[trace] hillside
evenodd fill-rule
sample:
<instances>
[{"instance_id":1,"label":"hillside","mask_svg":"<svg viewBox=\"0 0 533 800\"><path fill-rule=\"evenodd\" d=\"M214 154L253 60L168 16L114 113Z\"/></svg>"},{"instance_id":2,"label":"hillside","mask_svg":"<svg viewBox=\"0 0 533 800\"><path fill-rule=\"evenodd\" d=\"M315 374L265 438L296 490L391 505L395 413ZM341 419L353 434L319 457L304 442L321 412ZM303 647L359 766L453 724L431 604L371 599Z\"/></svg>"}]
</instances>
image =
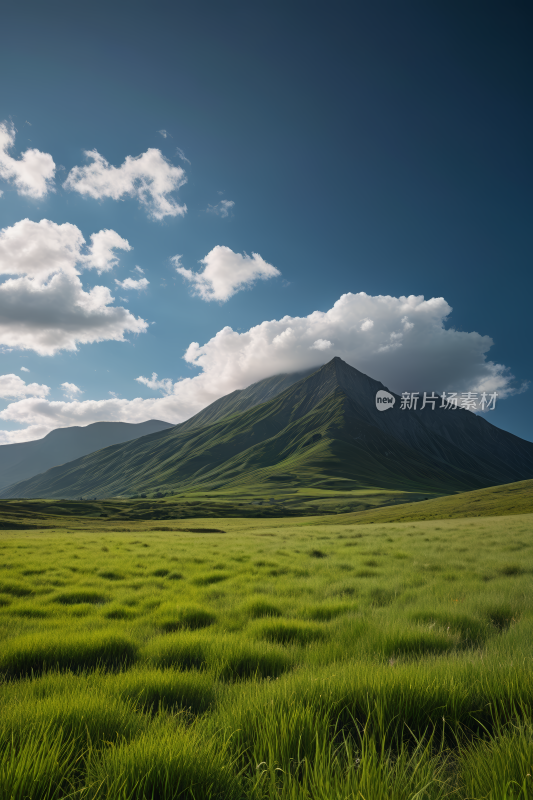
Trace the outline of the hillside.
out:
<instances>
[{"instance_id":1,"label":"hillside","mask_svg":"<svg viewBox=\"0 0 533 800\"><path fill-rule=\"evenodd\" d=\"M516 515L533 515L533 479L439 498L435 500L411 493L376 491L348 492L342 495L325 490L291 492L273 489L274 495L268 500L259 500L253 495L229 492L194 495L169 496L164 499L147 499L85 501L53 500L12 500L0 501L0 530L67 528L84 528L88 525L106 528L109 524L157 521L179 525L181 530L199 530L198 526L222 524L222 520L233 520L233 525L239 517L249 520L249 524L259 524L261 519L292 518L294 526L298 524L298 517L307 525L322 525L326 515L330 524L350 525L355 524L420 522L475 517L500 517ZM368 509L353 513L343 513L348 506ZM183 528L190 521L196 528Z\"/></svg>"},{"instance_id":2,"label":"hillside","mask_svg":"<svg viewBox=\"0 0 533 800\"><path fill-rule=\"evenodd\" d=\"M335 522L345 522L350 521L358 524L419 521L459 518L497 516L504 516L533 513L533 479L464 493L412 503L406 503L399 506L371 509L351 514L341 514L335 517Z\"/></svg>"},{"instance_id":3,"label":"hillside","mask_svg":"<svg viewBox=\"0 0 533 800\"><path fill-rule=\"evenodd\" d=\"M200 414L215 420L204 425L197 419L137 440L103 449L6 489L0 496L65 498L125 496L162 490L188 491L261 488L267 493L272 486L356 489L365 487L447 494L533 478L533 445L495 427L482 418L464 410L401 411L399 399L387 412L376 411L375 392L386 387L336 358L318 370L298 381L268 401L217 419L238 397L223 398Z\"/></svg>"},{"instance_id":4,"label":"hillside","mask_svg":"<svg viewBox=\"0 0 533 800\"><path fill-rule=\"evenodd\" d=\"M142 423L134 424L119 422L98 422L82 427L78 426L56 429L41 439L37 440L0 446L0 488L4 488L16 482L26 480L55 466L67 463L100 449L135 439L158 431L170 429L172 424L157 420L149 420Z\"/></svg>"}]
</instances>

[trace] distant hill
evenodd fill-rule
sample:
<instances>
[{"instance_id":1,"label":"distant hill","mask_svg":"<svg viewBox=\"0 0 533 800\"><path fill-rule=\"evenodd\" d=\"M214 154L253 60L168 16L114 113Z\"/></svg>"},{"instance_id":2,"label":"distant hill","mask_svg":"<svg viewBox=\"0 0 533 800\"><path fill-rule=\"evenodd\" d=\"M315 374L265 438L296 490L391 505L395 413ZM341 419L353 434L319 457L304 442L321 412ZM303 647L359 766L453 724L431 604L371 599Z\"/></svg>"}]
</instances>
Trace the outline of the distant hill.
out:
<instances>
[{"instance_id":1,"label":"distant hill","mask_svg":"<svg viewBox=\"0 0 533 800\"><path fill-rule=\"evenodd\" d=\"M62 465L108 446L125 442L174 427L169 423L155 420L137 424L101 422L82 427L78 426L54 430L41 440L0 446L0 497L13 497L18 495L5 490L9 487L46 471L55 466ZM315 371L315 368L301 372L278 375L258 382L242 390L237 390L219 399L180 425L180 430L188 430L215 422L230 414L241 412L271 399L307 375Z\"/></svg>"},{"instance_id":2,"label":"distant hill","mask_svg":"<svg viewBox=\"0 0 533 800\"><path fill-rule=\"evenodd\" d=\"M61 465L108 446L121 443L173 427L170 423L157 420L149 420L142 423L134 424L118 422L101 422L90 424L84 427L76 426L57 429L51 432L41 439L37 440L0 446L0 488L3 489L13 483L28 479L57 465Z\"/></svg>"},{"instance_id":3,"label":"distant hill","mask_svg":"<svg viewBox=\"0 0 533 800\"><path fill-rule=\"evenodd\" d=\"M0 494L4 497L27 497L128 496L157 489L194 491L259 486L266 492L275 485L335 488L383 487L397 490L451 493L533 478L533 444L492 426L486 419L465 410L401 410L398 396L394 407L384 412L376 410L375 393L387 387L336 358L284 389L291 376L276 377L217 401L188 422L129 443L112 446L17 484ZM262 396L273 397L245 409L247 392L251 392L255 404Z\"/></svg>"}]
</instances>

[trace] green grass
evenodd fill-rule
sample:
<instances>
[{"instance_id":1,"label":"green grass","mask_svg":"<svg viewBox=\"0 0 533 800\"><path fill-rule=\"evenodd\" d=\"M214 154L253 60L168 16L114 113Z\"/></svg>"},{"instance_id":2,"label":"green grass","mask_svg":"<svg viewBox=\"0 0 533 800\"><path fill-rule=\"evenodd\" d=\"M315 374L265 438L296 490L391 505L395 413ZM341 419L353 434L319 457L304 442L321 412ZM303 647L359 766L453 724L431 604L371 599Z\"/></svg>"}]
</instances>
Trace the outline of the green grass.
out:
<instances>
[{"instance_id":1,"label":"green grass","mask_svg":"<svg viewBox=\"0 0 533 800\"><path fill-rule=\"evenodd\" d=\"M505 516L529 513L533 512L533 480L526 480L438 498L416 498L422 502L411 503L404 500L393 501L392 507L361 510L351 518L361 524L393 522L403 522L472 517L497 516ZM344 523L347 519L340 515L339 522Z\"/></svg>"},{"instance_id":2,"label":"green grass","mask_svg":"<svg viewBox=\"0 0 533 800\"><path fill-rule=\"evenodd\" d=\"M0 672L9 677L17 677L54 669L80 670L102 666L113 669L128 665L137 659L137 646L131 639L119 633L99 632L81 632L72 636L67 630L51 630L46 633L30 633L23 636L13 637L5 642L0 655Z\"/></svg>"},{"instance_id":3,"label":"green grass","mask_svg":"<svg viewBox=\"0 0 533 800\"><path fill-rule=\"evenodd\" d=\"M151 522L129 523L126 529L88 520L83 529L3 530L0 541L0 798L44 798L236 800L388 800L454 798L461 800L532 800L533 760L533 515L356 525L353 518L225 519L221 527L200 519L195 527L224 529L224 533L186 532L176 523L155 529Z\"/></svg>"}]
</instances>

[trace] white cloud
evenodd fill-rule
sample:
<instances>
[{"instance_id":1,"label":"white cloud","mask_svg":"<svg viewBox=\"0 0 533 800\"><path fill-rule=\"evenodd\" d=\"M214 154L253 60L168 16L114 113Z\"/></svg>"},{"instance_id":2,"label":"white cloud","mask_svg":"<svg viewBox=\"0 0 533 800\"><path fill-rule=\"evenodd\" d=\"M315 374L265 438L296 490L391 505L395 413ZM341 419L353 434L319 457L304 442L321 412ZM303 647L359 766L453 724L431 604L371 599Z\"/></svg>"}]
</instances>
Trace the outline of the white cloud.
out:
<instances>
[{"instance_id":1,"label":"white cloud","mask_svg":"<svg viewBox=\"0 0 533 800\"><path fill-rule=\"evenodd\" d=\"M19 369L22 371L25 372L29 372L31 371L27 368L23 366Z\"/></svg>"},{"instance_id":2,"label":"white cloud","mask_svg":"<svg viewBox=\"0 0 533 800\"><path fill-rule=\"evenodd\" d=\"M180 148L178 147L176 151L176 155L183 161L189 164L190 165L191 163L189 159L185 156L184 151Z\"/></svg>"},{"instance_id":3,"label":"white cloud","mask_svg":"<svg viewBox=\"0 0 533 800\"><path fill-rule=\"evenodd\" d=\"M81 231L74 225L67 223L60 225L44 219L37 223L26 219L0 231L0 275L14 276L0 284L0 345L13 348L32 349L42 355L51 355L60 350L77 350L77 343L89 343L107 340L124 341L124 332L138 333L147 330L148 324L140 318L135 318L126 308L110 306L114 299L107 287L97 285L85 292L79 275L81 270L94 267L100 272L110 269L117 261L113 248L131 249L127 241L111 230L101 231L91 237L91 245L87 248Z\"/></svg>"},{"instance_id":4,"label":"white cloud","mask_svg":"<svg viewBox=\"0 0 533 800\"><path fill-rule=\"evenodd\" d=\"M53 184L55 172L55 164L51 155L40 151L34 148L26 150L18 160L9 155L9 150L14 146L16 130L12 123L4 122L0 126L0 178L13 183L18 193L36 199L44 197L49 191L53 191Z\"/></svg>"},{"instance_id":5,"label":"white cloud","mask_svg":"<svg viewBox=\"0 0 533 800\"><path fill-rule=\"evenodd\" d=\"M95 268L99 273L110 270L117 264L118 259L112 250L119 249L128 251L132 249L128 242L112 230L104 230L91 235L91 246L85 247L85 239L78 227L70 223L58 224L45 219L39 222L23 219L11 226L0 230L0 274L9 275L24 275L42 282L52 275L60 272L66 275L75 276L84 268Z\"/></svg>"},{"instance_id":6,"label":"white cloud","mask_svg":"<svg viewBox=\"0 0 533 800\"><path fill-rule=\"evenodd\" d=\"M110 198L118 200L126 196L136 197L153 218L160 220L167 216L183 216L187 209L186 205L180 205L170 196L170 192L175 191L187 181L182 167L173 166L158 149L151 148L137 157L128 156L120 167L112 166L95 150L85 152L86 158L91 159L91 163L83 167L73 167L62 186L96 199Z\"/></svg>"},{"instance_id":7,"label":"white cloud","mask_svg":"<svg viewBox=\"0 0 533 800\"><path fill-rule=\"evenodd\" d=\"M228 216L235 203L234 201L226 200L222 200L217 204L213 205L209 204L207 210L209 213L213 213L224 218Z\"/></svg>"},{"instance_id":8,"label":"white cloud","mask_svg":"<svg viewBox=\"0 0 533 800\"><path fill-rule=\"evenodd\" d=\"M144 275L144 270L139 266L135 266L134 270L133 271L138 273L142 275Z\"/></svg>"},{"instance_id":9,"label":"white cloud","mask_svg":"<svg viewBox=\"0 0 533 800\"><path fill-rule=\"evenodd\" d=\"M161 390L164 394L168 395L173 392L173 383L171 379L164 379L158 380L158 375L154 372L152 375L151 380L142 376L137 377L135 380L153 390Z\"/></svg>"},{"instance_id":10,"label":"white cloud","mask_svg":"<svg viewBox=\"0 0 533 800\"><path fill-rule=\"evenodd\" d=\"M172 259L176 267L176 271L192 284L194 293L206 301L217 300L225 302L240 290L249 287L258 279L264 280L281 275L278 269L266 262L259 254L253 253L251 257L246 254L242 255L234 252L228 247L216 245L200 263L204 265L204 270L200 273L195 273L181 266L180 261L181 256L176 256Z\"/></svg>"},{"instance_id":11,"label":"white cloud","mask_svg":"<svg viewBox=\"0 0 533 800\"><path fill-rule=\"evenodd\" d=\"M127 240L123 239L113 230L105 229L91 235L91 243L84 261L85 265L96 269L99 275L105 271L109 271L118 264L119 258L113 253L114 249L118 249L129 251L132 249Z\"/></svg>"},{"instance_id":12,"label":"white cloud","mask_svg":"<svg viewBox=\"0 0 533 800\"><path fill-rule=\"evenodd\" d=\"M165 129L162 129L157 132L165 139L170 135Z\"/></svg>"},{"instance_id":13,"label":"white cloud","mask_svg":"<svg viewBox=\"0 0 533 800\"><path fill-rule=\"evenodd\" d=\"M84 393L83 391L73 383L65 382L60 385L64 394L71 399L73 399L77 396Z\"/></svg>"},{"instance_id":14,"label":"white cloud","mask_svg":"<svg viewBox=\"0 0 533 800\"><path fill-rule=\"evenodd\" d=\"M149 284L149 282L145 277L138 280L136 280L129 277L121 281L115 279L115 284L120 287L127 290L144 290Z\"/></svg>"},{"instance_id":15,"label":"white cloud","mask_svg":"<svg viewBox=\"0 0 533 800\"><path fill-rule=\"evenodd\" d=\"M49 394L50 390L48 386L35 383L30 384L26 384L24 380L15 374L6 374L0 376L0 398L22 398L30 396L44 398Z\"/></svg>"},{"instance_id":16,"label":"white cloud","mask_svg":"<svg viewBox=\"0 0 533 800\"><path fill-rule=\"evenodd\" d=\"M306 317L288 317L264 322L242 333L224 328L202 346L192 342L184 356L188 363L200 368L200 374L174 383L170 394L170 379L158 380L157 375L139 381L152 388L165 390L167 395L151 398L90 400L66 402L27 398L12 403L0 414L0 418L26 426L23 430L3 432L3 441L22 441L42 436L54 428L106 420L137 422L152 418L179 424L219 397L276 373L291 372L319 366L334 356L338 356L364 373L381 381L392 391L476 391L497 392L503 398L516 391L512 385L513 377L503 365L487 360L487 353L493 343L491 338L474 332L461 332L444 326L451 309L443 298L372 296L360 293L343 295L328 312L315 311ZM320 339L334 342L334 347L325 354L311 346ZM391 333L405 334L394 350L382 350L391 343ZM371 318L375 323L370 331L361 332L361 322Z\"/></svg>"},{"instance_id":17,"label":"white cloud","mask_svg":"<svg viewBox=\"0 0 533 800\"><path fill-rule=\"evenodd\" d=\"M315 349L321 351L326 351L330 349L333 345L331 341L324 339L318 339L311 345L311 349Z\"/></svg>"},{"instance_id":18,"label":"white cloud","mask_svg":"<svg viewBox=\"0 0 533 800\"><path fill-rule=\"evenodd\" d=\"M372 329L374 325L374 324L373 320L369 319L367 319L362 322L360 327L361 331L368 331Z\"/></svg>"}]
</instances>

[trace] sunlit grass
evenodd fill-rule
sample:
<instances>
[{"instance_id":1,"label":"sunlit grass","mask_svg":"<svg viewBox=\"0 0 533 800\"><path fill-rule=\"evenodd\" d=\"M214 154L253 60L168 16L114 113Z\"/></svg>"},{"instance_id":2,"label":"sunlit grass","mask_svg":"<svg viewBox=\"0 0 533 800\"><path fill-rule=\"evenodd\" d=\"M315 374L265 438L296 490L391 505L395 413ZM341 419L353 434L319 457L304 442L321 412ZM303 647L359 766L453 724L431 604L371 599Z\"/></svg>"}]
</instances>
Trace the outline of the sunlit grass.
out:
<instances>
[{"instance_id":1,"label":"sunlit grass","mask_svg":"<svg viewBox=\"0 0 533 800\"><path fill-rule=\"evenodd\" d=\"M405 798L531 799L533 766L533 516L360 525L300 520L224 520L224 534L192 533L131 523L127 532L87 526L85 531L5 531L0 533L0 741L0 785L10 798L150 798L307 800Z\"/></svg>"}]
</instances>

